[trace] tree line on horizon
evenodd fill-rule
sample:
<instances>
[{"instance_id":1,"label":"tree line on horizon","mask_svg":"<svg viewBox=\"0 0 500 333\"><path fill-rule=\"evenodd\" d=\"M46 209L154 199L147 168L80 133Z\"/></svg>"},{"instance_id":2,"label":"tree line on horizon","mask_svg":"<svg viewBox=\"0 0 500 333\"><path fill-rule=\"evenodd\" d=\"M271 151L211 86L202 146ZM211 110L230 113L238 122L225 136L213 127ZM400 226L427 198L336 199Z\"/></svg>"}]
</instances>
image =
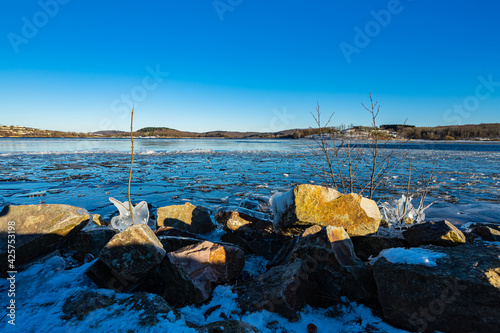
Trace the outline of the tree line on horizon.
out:
<instances>
[{"instance_id":1,"label":"tree line on horizon","mask_svg":"<svg viewBox=\"0 0 500 333\"><path fill-rule=\"evenodd\" d=\"M473 140L477 139L500 140L500 122L474 125L459 125L428 127L417 127L412 125L400 124L382 125L375 130L371 127L346 125L327 127L321 130L317 128L293 129L269 133L255 132L213 131L201 133L181 131L165 127L148 127L140 129L134 132L135 137L186 138L223 138L232 139L255 138L270 139L274 138L283 139L300 139L322 134L339 135L346 133L357 134L375 133L382 138L395 134L399 138L420 140ZM91 133L82 133L42 130L13 126L0 126L0 137L48 137L71 138L100 137L128 137L129 132L119 131L102 131Z\"/></svg>"}]
</instances>

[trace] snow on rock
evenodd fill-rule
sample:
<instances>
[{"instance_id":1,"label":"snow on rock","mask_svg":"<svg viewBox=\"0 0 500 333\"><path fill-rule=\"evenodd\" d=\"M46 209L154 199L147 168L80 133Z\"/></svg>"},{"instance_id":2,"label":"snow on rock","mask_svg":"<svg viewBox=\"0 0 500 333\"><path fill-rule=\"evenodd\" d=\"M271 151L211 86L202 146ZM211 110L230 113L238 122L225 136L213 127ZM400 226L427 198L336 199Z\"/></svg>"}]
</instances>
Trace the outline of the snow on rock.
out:
<instances>
[{"instance_id":1,"label":"snow on rock","mask_svg":"<svg viewBox=\"0 0 500 333\"><path fill-rule=\"evenodd\" d=\"M370 258L370 263L373 265L379 258L383 257L391 263L400 264L421 265L429 267L433 267L437 266L437 260L446 256L446 254L432 251L424 248L411 248L407 249L403 248L393 248L389 249L386 249L380 252L380 254L375 258Z\"/></svg>"}]
</instances>

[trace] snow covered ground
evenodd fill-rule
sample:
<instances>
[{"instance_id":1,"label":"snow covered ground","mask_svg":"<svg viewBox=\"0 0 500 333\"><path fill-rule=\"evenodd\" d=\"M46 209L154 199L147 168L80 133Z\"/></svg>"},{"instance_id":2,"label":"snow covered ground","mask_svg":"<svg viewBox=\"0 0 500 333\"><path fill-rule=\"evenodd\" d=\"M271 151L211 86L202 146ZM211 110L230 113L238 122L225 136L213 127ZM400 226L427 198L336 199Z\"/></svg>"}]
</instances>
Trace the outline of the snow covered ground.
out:
<instances>
[{"instance_id":1,"label":"snow covered ground","mask_svg":"<svg viewBox=\"0 0 500 333\"><path fill-rule=\"evenodd\" d=\"M299 321L292 323L276 314L265 311L246 314L242 314L236 303L236 295L229 286L217 286L209 303L198 306L188 306L179 310L181 318L176 320L173 312L157 315L158 323L153 326L141 326L142 312L132 308L130 304L117 302L108 307L92 311L81 320L75 318L64 320L63 306L68 297L80 290L89 289L105 296L114 296L118 300L128 298L129 294L118 294L111 290L97 288L84 273L93 262L69 269L67 260L59 256L55 256L44 263L33 265L26 270L17 274L16 285L16 326L9 325L7 316L1 319L0 332L29 332L46 333L79 332L196 332L196 330L187 326L186 321L199 325L219 321L225 317L245 322L255 326L263 332L306 332L306 326L310 323L316 324L319 332L406 332L390 326L372 314L371 310L365 306L347 302L343 305L324 309L305 308ZM3 282L1 288L2 304L6 304L7 284ZM221 306L205 318L207 310L217 305ZM259 266L258 262L251 264Z\"/></svg>"}]
</instances>

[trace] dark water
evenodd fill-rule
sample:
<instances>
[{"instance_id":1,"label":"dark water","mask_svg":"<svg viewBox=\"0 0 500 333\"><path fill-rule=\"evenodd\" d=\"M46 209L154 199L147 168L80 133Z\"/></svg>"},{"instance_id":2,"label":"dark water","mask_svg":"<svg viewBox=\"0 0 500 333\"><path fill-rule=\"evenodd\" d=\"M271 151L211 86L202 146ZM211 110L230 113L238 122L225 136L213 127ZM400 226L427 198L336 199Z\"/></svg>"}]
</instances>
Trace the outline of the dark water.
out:
<instances>
[{"instance_id":1,"label":"dark water","mask_svg":"<svg viewBox=\"0 0 500 333\"><path fill-rule=\"evenodd\" d=\"M222 206L243 206L269 213L268 200L275 193L287 190L295 184L303 183L326 184L327 179L320 177L312 166L323 166L308 146L315 144L309 140L294 140L136 139L132 186L132 201L137 202L145 200L154 208L188 201L214 210ZM109 196L125 202L130 162L130 141L123 139L48 139L0 138L0 206L11 204L61 203L83 207L108 219L117 212L109 200ZM425 203L439 200L425 212L428 219L447 219L458 224L469 222L500 222L500 143L470 142L411 142L396 150L400 144L395 142L385 145L380 155L404 156L404 160L385 176L374 197L378 201L399 197L406 192L408 177L408 165L411 160L411 193L416 193L422 186L421 177L428 177L433 167L437 175ZM361 167L358 174L361 182L366 181L368 173ZM367 145L362 154L370 153Z\"/></svg>"}]
</instances>

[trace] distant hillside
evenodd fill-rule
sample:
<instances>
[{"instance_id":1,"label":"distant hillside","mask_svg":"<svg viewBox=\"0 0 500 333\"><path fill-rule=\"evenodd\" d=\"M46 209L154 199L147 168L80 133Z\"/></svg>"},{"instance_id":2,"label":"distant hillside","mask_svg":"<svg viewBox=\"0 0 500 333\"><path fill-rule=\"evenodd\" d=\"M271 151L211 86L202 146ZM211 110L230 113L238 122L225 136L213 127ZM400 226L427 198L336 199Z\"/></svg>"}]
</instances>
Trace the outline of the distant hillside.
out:
<instances>
[{"instance_id":1,"label":"distant hillside","mask_svg":"<svg viewBox=\"0 0 500 333\"><path fill-rule=\"evenodd\" d=\"M68 138L75 137L92 137L95 135L83 133L69 132L56 131L37 129L27 127L17 126L8 126L0 125L0 137L64 137Z\"/></svg>"},{"instance_id":2,"label":"distant hillside","mask_svg":"<svg viewBox=\"0 0 500 333\"><path fill-rule=\"evenodd\" d=\"M140 129L135 133L139 136L149 136L171 138L226 138L231 139L254 138L294 138L294 134L301 130L296 129L270 133L254 132L219 131L211 131L202 133L181 131L165 127L147 127Z\"/></svg>"},{"instance_id":3,"label":"distant hillside","mask_svg":"<svg viewBox=\"0 0 500 333\"><path fill-rule=\"evenodd\" d=\"M492 123L490 124L446 126L430 127L417 127L410 125L381 125L379 135L386 137L396 136L401 138L435 140L500 140L500 123ZM257 139L262 138L297 139L316 135L321 133L317 128L299 129L292 129L275 132L269 132L265 133L259 132L215 131L211 131L202 133L182 131L165 127L146 127L134 132L135 137L182 138L219 138L234 139L253 138ZM90 133L80 133L44 130L18 126L6 126L0 125L0 137L41 137L80 138L91 137L96 138L111 137L116 138L129 137L130 133L125 131L107 130ZM355 126L351 128L339 127L330 127L323 129L323 133L349 133L350 137L366 137L372 131L370 127Z\"/></svg>"}]
</instances>

